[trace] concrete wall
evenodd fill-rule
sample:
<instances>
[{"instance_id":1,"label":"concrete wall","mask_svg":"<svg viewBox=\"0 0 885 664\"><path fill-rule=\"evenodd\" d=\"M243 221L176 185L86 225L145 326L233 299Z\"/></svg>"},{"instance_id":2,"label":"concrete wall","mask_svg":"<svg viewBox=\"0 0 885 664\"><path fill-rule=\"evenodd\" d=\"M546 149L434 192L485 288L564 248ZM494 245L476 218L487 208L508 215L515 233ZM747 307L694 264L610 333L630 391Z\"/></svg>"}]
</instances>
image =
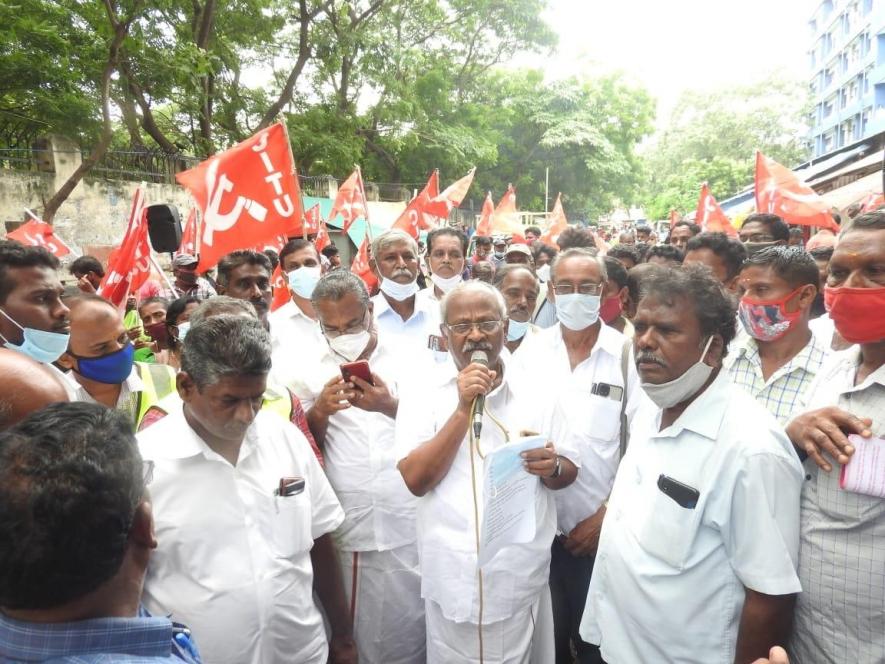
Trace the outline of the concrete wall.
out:
<instances>
[{"instance_id":1,"label":"concrete wall","mask_svg":"<svg viewBox=\"0 0 885 664\"><path fill-rule=\"evenodd\" d=\"M133 193L140 183L92 178L87 176L76 188L58 211L54 220L55 231L65 242L85 252L88 246L114 245L119 243L125 230ZM57 174L42 172L27 172L0 169L0 219L4 222L21 222L25 217L24 206L34 210L38 215L59 184ZM191 206L190 196L180 186L148 183L145 187L146 204L169 203L177 206L184 222Z\"/></svg>"}]
</instances>

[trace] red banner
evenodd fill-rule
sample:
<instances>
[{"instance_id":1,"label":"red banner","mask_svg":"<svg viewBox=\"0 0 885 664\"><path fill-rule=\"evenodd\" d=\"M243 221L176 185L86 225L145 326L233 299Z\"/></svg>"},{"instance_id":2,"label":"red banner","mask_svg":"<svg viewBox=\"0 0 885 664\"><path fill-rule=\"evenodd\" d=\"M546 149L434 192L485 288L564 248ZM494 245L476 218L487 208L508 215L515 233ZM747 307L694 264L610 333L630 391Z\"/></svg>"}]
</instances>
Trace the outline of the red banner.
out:
<instances>
[{"instance_id":1,"label":"red banner","mask_svg":"<svg viewBox=\"0 0 885 664\"><path fill-rule=\"evenodd\" d=\"M253 246L280 235L285 235L300 224L303 214L300 191L285 127L280 122L262 130L250 138L221 153L215 155L194 168L177 175L177 181L190 191L202 213L199 272L214 267L222 256L232 251Z\"/></svg>"},{"instance_id":2,"label":"red banner","mask_svg":"<svg viewBox=\"0 0 885 664\"><path fill-rule=\"evenodd\" d=\"M175 254L188 254L193 256L197 255L198 222L196 209L192 208L189 215L183 230L181 242L178 250Z\"/></svg>"},{"instance_id":3,"label":"red banner","mask_svg":"<svg viewBox=\"0 0 885 664\"><path fill-rule=\"evenodd\" d=\"M489 237L491 234L491 218L494 211L494 203L490 192L488 192L481 211L480 219L476 228L476 235Z\"/></svg>"},{"instance_id":4,"label":"red banner","mask_svg":"<svg viewBox=\"0 0 885 664\"><path fill-rule=\"evenodd\" d=\"M561 202L561 193L559 193L556 200L553 208L548 218L549 225L547 229L540 239L544 244L555 245L555 241L559 234L563 232L569 226Z\"/></svg>"},{"instance_id":5,"label":"red banner","mask_svg":"<svg viewBox=\"0 0 885 664\"><path fill-rule=\"evenodd\" d=\"M681 219L681 217L676 209L671 209L669 215L670 227L671 231L677 222L678 223Z\"/></svg>"},{"instance_id":6,"label":"red banner","mask_svg":"<svg viewBox=\"0 0 885 664\"><path fill-rule=\"evenodd\" d=\"M777 214L788 224L810 226L825 228L838 232L839 228L832 217L829 204L809 186L798 178L792 171L757 151L756 155L755 194L757 212Z\"/></svg>"},{"instance_id":7,"label":"red banner","mask_svg":"<svg viewBox=\"0 0 885 664\"><path fill-rule=\"evenodd\" d=\"M26 246L41 246L58 258L65 256L71 253L70 249L62 240L55 236L51 225L39 220L31 219L15 230L6 234L7 239L14 240Z\"/></svg>"},{"instance_id":8,"label":"red banner","mask_svg":"<svg viewBox=\"0 0 885 664\"><path fill-rule=\"evenodd\" d=\"M724 233L730 236L737 236L737 232L729 219L710 192L706 181L702 186L695 216L695 223L701 227L702 231L707 232L719 232Z\"/></svg>"},{"instance_id":9,"label":"red banner","mask_svg":"<svg viewBox=\"0 0 885 664\"><path fill-rule=\"evenodd\" d=\"M418 239L420 230L434 227L433 216L426 214L426 210L432 199L438 195L438 172L434 171L430 176L425 186L419 194L410 201L405 209L391 227L402 230L410 234L413 238Z\"/></svg>"},{"instance_id":10,"label":"red banner","mask_svg":"<svg viewBox=\"0 0 885 664\"><path fill-rule=\"evenodd\" d=\"M467 175L455 182L438 195L434 195L425 207L425 212L430 215L447 220L450 211L458 207L466 196L472 184L476 169L474 166Z\"/></svg>"},{"instance_id":11,"label":"red banner","mask_svg":"<svg viewBox=\"0 0 885 664\"><path fill-rule=\"evenodd\" d=\"M378 285L378 280L371 268L369 262L369 242L367 234L364 238L355 257L351 266L351 272L360 277L364 282L371 296Z\"/></svg>"},{"instance_id":12,"label":"red banner","mask_svg":"<svg viewBox=\"0 0 885 664\"><path fill-rule=\"evenodd\" d=\"M329 216L328 221L333 221L338 214L342 215L343 223L343 231L346 232L354 221L361 217L367 219L367 213L368 209L366 200L364 187L360 170L356 169L351 175L339 188Z\"/></svg>"},{"instance_id":13,"label":"red banner","mask_svg":"<svg viewBox=\"0 0 885 664\"><path fill-rule=\"evenodd\" d=\"M138 290L147 280L151 274L150 252L144 195L140 187L135 192L125 235L119 247L110 254L106 273L98 289L97 293L118 307L123 307L129 294Z\"/></svg>"}]
</instances>

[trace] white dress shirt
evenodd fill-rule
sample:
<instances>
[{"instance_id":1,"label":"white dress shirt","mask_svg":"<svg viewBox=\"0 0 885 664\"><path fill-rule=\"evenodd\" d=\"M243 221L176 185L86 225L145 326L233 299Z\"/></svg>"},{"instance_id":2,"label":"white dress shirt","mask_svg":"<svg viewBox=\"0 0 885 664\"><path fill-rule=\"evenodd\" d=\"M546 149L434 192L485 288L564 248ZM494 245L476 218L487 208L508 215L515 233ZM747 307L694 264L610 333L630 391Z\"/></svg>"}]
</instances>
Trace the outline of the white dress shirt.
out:
<instances>
[{"instance_id":1,"label":"white dress shirt","mask_svg":"<svg viewBox=\"0 0 885 664\"><path fill-rule=\"evenodd\" d=\"M345 520L336 533L339 548L345 551L383 551L416 542L415 522L416 498L410 493L396 467L397 459L394 452L394 420L381 413L367 411L353 406L330 415L324 445L326 474L345 511ZM305 411L312 406L330 379L340 375L341 358L327 350L318 362L304 367L303 379L309 393L303 403ZM399 354L379 339L378 345L368 360L371 371L379 377L396 396L398 377L403 369Z\"/></svg>"},{"instance_id":2,"label":"white dress shirt","mask_svg":"<svg viewBox=\"0 0 885 664\"><path fill-rule=\"evenodd\" d=\"M114 409L127 415L130 421L134 421L138 405L138 394L144 390L144 384L139 374L137 364L133 364L130 374L120 386L120 392ZM70 400L91 403L98 403L76 379L73 370L60 374L63 381Z\"/></svg>"},{"instance_id":3,"label":"white dress shirt","mask_svg":"<svg viewBox=\"0 0 885 664\"><path fill-rule=\"evenodd\" d=\"M799 535L799 498L803 474L796 454L773 416L741 389L732 385L726 372L722 371L672 425L660 431L661 410L643 407L635 416L630 445L618 471L606 514L580 632L583 640L600 645L603 658L610 664L662 662L733 664L746 587L763 594L780 595L800 592L796 570ZM661 474L699 490L696 508L684 508L657 487Z\"/></svg>"},{"instance_id":4,"label":"white dress shirt","mask_svg":"<svg viewBox=\"0 0 885 664\"><path fill-rule=\"evenodd\" d=\"M301 399L305 399L306 391L302 378L304 362L312 362L328 347L317 320L308 317L291 298L286 304L268 315L272 345L272 379L276 383L287 387Z\"/></svg>"},{"instance_id":5,"label":"white dress shirt","mask_svg":"<svg viewBox=\"0 0 885 664\"><path fill-rule=\"evenodd\" d=\"M138 435L141 456L156 463L150 490L159 545L151 559L144 587L143 603L154 615L168 615L190 627L206 662L240 664L326 663L327 645L322 618L313 598L313 571L309 553L315 539L339 527L344 514L313 453L297 428L272 413L260 411L248 430L235 467L215 452L190 428L182 412L177 410ZM281 477L303 477L306 485L301 493L290 497L273 496Z\"/></svg>"},{"instance_id":6,"label":"white dress shirt","mask_svg":"<svg viewBox=\"0 0 885 664\"><path fill-rule=\"evenodd\" d=\"M483 513L482 489L484 461L474 454L475 484L471 479L471 460L469 436L465 436L448 472L439 484L418 500L418 542L422 579L422 597L437 604L446 620L479 623L479 597L474 509L474 499L478 506L480 523ZM529 543L505 546L483 568L483 623L492 623L506 619L530 607L547 585L551 545L555 532L556 519L553 492L541 485L536 498L536 533ZM401 386L396 428L397 458L401 458L433 437L444 425L458 404L457 369L450 359L433 367L419 387ZM534 402L533 388L505 369L501 384L486 397L480 448L486 454L506 444L505 436L490 417L489 412L504 425L515 440L523 429L548 434L542 427L545 418ZM577 453L554 440L558 453L578 464Z\"/></svg>"},{"instance_id":7,"label":"white dress shirt","mask_svg":"<svg viewBox=\"0 0 885 664\"><path fill-rule=\"evenodd\" d=\"M627 338L619 332L601 323L598 338L589 356L572 370L559 323L525 339L514 356L513 364L531 380L537 399L549 402L542 410L551 415L543 430L549 431L554 441L566 441L579 452L581 471L573 484L555 493L559 532L568 535L578 523L596 513L610 493L620 458L620 399L595 395L591 392L594 384L601 383L625 389L622 368L622 354ZM634 363L628 360L626 395L628 422L639 404L647 399L641 390Z\"/></svg>"},{"instance_id":8,"label":"white dress shirt","mask_svg":"<svg viewBox=\"0 0 885 664\"><path fill-rule=\"evenodd\" d=\"M441 336L439 302L426 297L420 297L420 292L416 294L413 315L405 322L398 313L392 309L383 293L379 293L371 299L374 304L373 317L381 338L394 347L402 354L407 354L416 362L422 364L433 362L435 353L428 348L429 336ZM444 358L445 354L440 353L440 359Z\"/></svg>"}]
</instances>

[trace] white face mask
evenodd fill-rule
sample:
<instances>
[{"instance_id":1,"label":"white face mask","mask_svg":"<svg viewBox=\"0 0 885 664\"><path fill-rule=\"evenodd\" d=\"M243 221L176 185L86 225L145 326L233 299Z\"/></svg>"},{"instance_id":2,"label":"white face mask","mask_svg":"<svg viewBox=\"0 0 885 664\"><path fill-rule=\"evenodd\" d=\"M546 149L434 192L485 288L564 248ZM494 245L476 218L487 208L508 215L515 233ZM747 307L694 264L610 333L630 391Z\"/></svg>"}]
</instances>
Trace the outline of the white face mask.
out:
<instances>
[{"instance_id":1,"label":"white face mask","mask_svg":"<svg viewBox=\"0 0 885 664\"><path fill-rule=\"evenodd\" d=\"M365 330L360 332L351 334L345 334L331 338L327 337L327 341L333 352L350 362L355 361L363 352L370 342L371 336L369 331Z\"/></svg>"},{"instance_id":2,"label":"white face mask","mask_svg":"<svg viewBox=\"0 0 885 664\"><path fill-rule=\"evenodd\" d=\"M431 274L431 280L444 294L449 292L462 282L462 275L459 273L449 278L444 278L436 274Z\"/></svg>"},{"instance_id":3,"label":"white face mask","mask_svg":"<svg viewBox=\"0 0 885 664\"><path fill-rule=\"evenodd\" d=\"M178 340L183 342L189 330L191 325L189 321L187 321L177 324L178 334Z\"/></svg>"},{"instance_id":4,"label":"white face mask","mask_svg":"<svg viewBox=\"0 0 885 664\"><path fill-rule=\"evenodd\" d=\"M537 269L536 273L539 279L543 282L549 281L550 275L550 264L545 264Z\"/></svg>"},{"instance_id":5,"label":"white face mask","mask_svg":"<svg viewBox=\"0 0 885 664\"><path fill-rule=\"evenodd\" d=\"M576 293L562 295L556 295L555 302L557 318L562 325L571 330L576 331L585 329L595 324L598 320L601 300L601 296Z\"/></svg>"},{"instance_id":6,"label":"white face mask","mask_svg":"<svg viewBox=\"0 0 885 664\"><path fill-rule=\"evenodd\" d=\"M305 299L309 299L312 295L314 289L320 279L322 270L321 266L303 266L287 273L289 288L298 296Z\"/></svg>"},{"instance_id":7,"label":"white face mask","mask_svg":"<svg viewBox=\"0 0 885 664\"><path fill-rule=\"evenodd\" d=\"M403 301L411 297L417 293L419 289L417 283L417 279L407 284L401 284L382 276L380 287L381 292L393 299L399 301Z\"/></svg>"},{"instance_id":8,"label":"white face mask","mask_svg":"<svg viewBox=\"0 0 885 664\"><path fill-rule=\"evenodd\" d=\"M708 340L698 361L676 379L660 384L642 382L641 386L648 396L659 408L666 409L681 403L697 393L707 380L714 369L703 362L712 341L712 335Z\"/></svg>"}]
</instances>

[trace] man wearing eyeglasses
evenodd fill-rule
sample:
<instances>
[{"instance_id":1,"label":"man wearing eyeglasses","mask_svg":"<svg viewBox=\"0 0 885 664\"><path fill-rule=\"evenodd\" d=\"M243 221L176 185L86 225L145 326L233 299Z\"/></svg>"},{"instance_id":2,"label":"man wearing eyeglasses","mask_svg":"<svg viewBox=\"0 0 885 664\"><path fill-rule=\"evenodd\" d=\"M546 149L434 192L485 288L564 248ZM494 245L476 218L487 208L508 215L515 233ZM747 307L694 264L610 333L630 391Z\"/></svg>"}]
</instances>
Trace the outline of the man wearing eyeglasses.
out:
<instances>
[{"instance_id":1,"label":"man wearing eyeglasses","mask_svg":"<svg viewBox=\"0 0 885 664\"><path fill-rule=\"evenodd\" d=\"M417 517L422 585L427 627L427 660L429 664L456 662L552 662L552 623L547 576L551 544L556 528L553 492L571 484L577 475L576 454L565 444L548 444L522 453L524 471L537 476L534 531L526 543L506 545L479 570L478 566L479 536L484 508L482 497L485 458L529 431L542 433L549 442L547 419L535 405L536 389L506 364L502 354L507 328L506 304L500 292L483 282L471 281L454 288L441 302L442 331L448 342L450 359L434 368L418 387L401 385L397 417L396 454L399 470L410 492L419 497ZM479 437L472 426L475 398L485 397ZM486 364L472 356L478 351L485 354Z\"/></svg>"},{"instance_id":2,"label":"man wearing eyeglasses","mask_svg":"<svg viewBox=\"0 0 885 664\"><path fill-rule=\"evenodd\" d=\"M310 299L327 345L315 363L302 363L303 402L314 437L325 452L327 476L345 511L345 519L335 532L344 583L361 662L383 664L419 664L425 661L424 605L421 597L415 522L416 499L407 489L394 465L394 427L397 408L396 383L403 372L414 368L377 330L373 320L373 307L363 281L351 272L338 270L329 273L318 282ZM370 370L361 376L348 370L347 380L342 373L342 366L366 360Z\"/></svg>"},{"instance_id":3,"label":"man wearing eyeglasses","mask_svg":"<svg viewBox=\"0 0 885 664\"><path fill-rule=\"evenodd\" d=\"M625 336L603 322L600 316L601 303L607 283L607 270L603 260L584 248L573 248L560 253L554 260L551 272L551 288L555 301L558 324L529 338L514 359L522 371L530 371L539 399L548 401L546 409L553 412L551 431L554 441L568 440L579 451L581 471L576 482L555 495L558 521L557 535L553 542L550 581L556 641L557 662L571 662L573 647L581 664L602 662L598 647L584 642L578 632L593 568L599 535L606 509L605 504L612 487L620 458L621 414L631 417L641 399L635 367L628 360L629 350Z\"/></svg>"}]
</instances>

